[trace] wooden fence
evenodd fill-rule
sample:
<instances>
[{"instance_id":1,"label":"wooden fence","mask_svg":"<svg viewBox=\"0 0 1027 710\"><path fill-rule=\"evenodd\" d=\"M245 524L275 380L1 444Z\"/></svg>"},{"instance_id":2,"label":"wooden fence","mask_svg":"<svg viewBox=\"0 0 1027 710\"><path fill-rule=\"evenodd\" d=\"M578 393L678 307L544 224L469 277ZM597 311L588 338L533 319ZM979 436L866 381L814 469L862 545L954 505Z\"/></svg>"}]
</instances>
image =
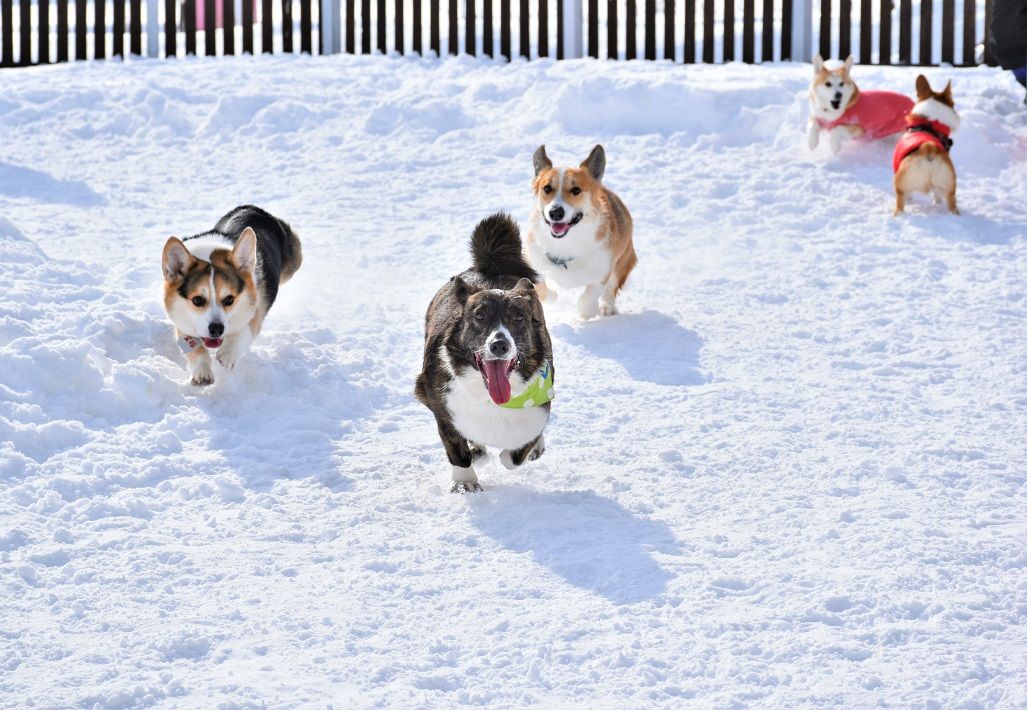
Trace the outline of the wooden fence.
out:
<instances>
[{"instance_id":1,"label":"wooden fence","mask_svg":"<svg viewBox=\"0 0 1027 710\"><path fill-rule=\"evenodd\" d=\"M863 64L931 64L974 65L981 57L993 0L645 0L0 0L0 67L135 55L157 57L267 53L401 53L538 58L664 59L682 63L757 62L789 60L808 61L816 50L826 57L843 57L851 53Z\"/></svg>"}]
</instances>

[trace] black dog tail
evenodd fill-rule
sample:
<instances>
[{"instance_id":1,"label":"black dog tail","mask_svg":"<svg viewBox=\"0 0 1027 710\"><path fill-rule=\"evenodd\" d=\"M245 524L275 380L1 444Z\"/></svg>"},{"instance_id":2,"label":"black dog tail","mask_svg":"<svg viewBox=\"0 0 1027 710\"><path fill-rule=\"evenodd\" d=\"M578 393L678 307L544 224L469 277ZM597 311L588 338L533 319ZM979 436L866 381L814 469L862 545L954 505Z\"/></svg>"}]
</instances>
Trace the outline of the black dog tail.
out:
<instances>
[{"instance_id":1,"label":"black dog tail","mask_svg":"<svg viewBox=\"0 0 1027 710\"><path fill-rule=\"evenodd\" d=\"M511 277L520 278L528 278L535 282L540 280L539 274L525 261L522 252L522 244L517 223L507 214L500 211L482 220L476 227L471 238L471 250L474 269L491 278Z\"/></svg>"}]
</instances>

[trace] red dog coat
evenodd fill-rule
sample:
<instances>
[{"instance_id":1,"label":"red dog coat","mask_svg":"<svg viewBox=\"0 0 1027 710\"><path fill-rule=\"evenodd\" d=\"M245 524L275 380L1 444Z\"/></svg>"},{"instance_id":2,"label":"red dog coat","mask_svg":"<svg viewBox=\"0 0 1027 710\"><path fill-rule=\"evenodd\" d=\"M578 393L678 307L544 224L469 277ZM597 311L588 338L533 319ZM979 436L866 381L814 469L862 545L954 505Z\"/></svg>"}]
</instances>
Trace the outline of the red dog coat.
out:
<instances>
[{"instance_id":1,"label":"red dog coat","mask_svg":"<svg viewBox=\"0 0 1027 710\"><path fill-rule=\"evenodd\" d=\"M898 172L902 160L908 155L927 143L932 143L948 153L952 143L949 137L951 129L942 123L917 115L909 115L908 120L908 128L897 144L893 156L893 172Z\"/></svg>"},{"instance_id":2,"label":"red dog coat","mask_svg":"<svg viewBox=\"0 0 1027 710\"><path fill-rule=\"evenodd\" d=\"M910 98L896 92L868 90L859 93L856 103L846 109L842 116L832 122L821 119L815 119L821 128L827 130L843 125L858 125L864 130L863 138L872 139L879 139L902 131L906 126L905 119L915 104Z\"/></svg>"}]
</instances>

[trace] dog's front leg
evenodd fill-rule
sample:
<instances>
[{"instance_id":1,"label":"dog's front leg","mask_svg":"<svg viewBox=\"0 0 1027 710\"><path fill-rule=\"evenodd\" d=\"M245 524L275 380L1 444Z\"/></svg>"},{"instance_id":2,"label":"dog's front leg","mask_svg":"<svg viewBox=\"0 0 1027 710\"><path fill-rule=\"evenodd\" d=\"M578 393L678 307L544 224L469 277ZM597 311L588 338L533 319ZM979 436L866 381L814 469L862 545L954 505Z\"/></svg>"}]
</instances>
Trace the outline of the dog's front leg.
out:
<instances>
[{"instance_id":1,"label":"dog's front leg","mask_svg":"<svg viewBox=\"0 0 1027 710\"><path fill-rule=\"evenodd\" d=\"M601 284L590 284L584 290L578 300L577 304L579 313L582 318L587 320L596 316L599 312L599 297L605 287Z\"/></svg>"},{"instance_id":2,"label":"dog's front leg","mask_svg":"<svg viewBox=\"0 0 1027 710\"><path fill-rule=\"evenodd\" d=\"M186 353L187 369L191 377L190 383L195 386L206 386L214 383L211 360L209 352L204 346L200 346L188 353Z\"/></svg>"},{"instance_id":3,"label":"dog's front leg","mask_svg":"<svg viewBox=\"0 0 1027 710\"><path fill-rule=\"evenodd\" d=\"M807 138L809 150L815 150L819 142L819 137L820 131L818 123L813 119L811 118L808 123Z\"/></svg>"},{"instance_id":4,"label":"dog's front leg","mask_svg":"<svg viewBox=\"0 0 1027 710\"><path fill-rule=\"evenodd\" d=\"M220 365L227 370L232 370L238 361L249 349L253 341L253 335L250 327L246 327L241 331L230 336L225 339L222 345L218 348L215 356Z\"/></svg>"},{"instance_id":5,"label":"dog's front leg","mask_svg":"<svg viewBox=\"0 0 1027 710\"><path fill-rule=\"evenodd\" d=\"M526 460L535 460L541 456L545 449L544 439L542 433L540 435L519 449L513 450L503 450L500 455L499 459L503 466L510 470L517 468Z\"/></svg>"},{"instance_id":6,"label":"dog's front leg","mask_svg":"<svg viewBox=\"0 0 1027 710\"><path fill-rule=\"evenodd\" d=\"M473 465L474 460L478 459L485 454L484 448L471 444L447 422L437 420L438 430L449 461L452 467L452 479L451 492L479 492L483 490L476 475Z\"/></svg>"},{"instance_id":7,"label":"dog's front leg","mask_svg":"<svg viewBox=\"0 0 1027 710\"><path fill-rule=\"evenodd\" d=\"M829 136L830 146L833 153L837 154L841 149L844 139L850 135L850 134L846 126L839 126L830 130Z\"/></svg>"}]
</instances>

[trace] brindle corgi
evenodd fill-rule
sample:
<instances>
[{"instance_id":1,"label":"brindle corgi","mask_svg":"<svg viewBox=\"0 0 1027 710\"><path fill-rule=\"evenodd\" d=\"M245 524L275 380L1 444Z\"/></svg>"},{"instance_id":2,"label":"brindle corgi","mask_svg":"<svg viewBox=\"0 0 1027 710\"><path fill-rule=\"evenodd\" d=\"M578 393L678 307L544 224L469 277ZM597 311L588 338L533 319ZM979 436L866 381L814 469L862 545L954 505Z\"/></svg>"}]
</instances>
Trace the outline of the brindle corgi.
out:
<instances>
[{"instance_id":1,"label":"brindle corgi","mask_svg":"<svg viewBox=\"0 0 1027 710\"><path fill-rule=\"evenodd\" d=\"M277 294L279 285L287 281L300 267L302 260L300 241L289 225L257 207L246 205L234 209L219 220L213 230L183 239L171 236L165 244L162 261L165 283L164 306L175 328L179 344L185 354L192 385L211 385L214 381L211 352L216 352L215 359L227 370L233 369L239 358L248 350Z\"/></svg>"}]
</instances>

